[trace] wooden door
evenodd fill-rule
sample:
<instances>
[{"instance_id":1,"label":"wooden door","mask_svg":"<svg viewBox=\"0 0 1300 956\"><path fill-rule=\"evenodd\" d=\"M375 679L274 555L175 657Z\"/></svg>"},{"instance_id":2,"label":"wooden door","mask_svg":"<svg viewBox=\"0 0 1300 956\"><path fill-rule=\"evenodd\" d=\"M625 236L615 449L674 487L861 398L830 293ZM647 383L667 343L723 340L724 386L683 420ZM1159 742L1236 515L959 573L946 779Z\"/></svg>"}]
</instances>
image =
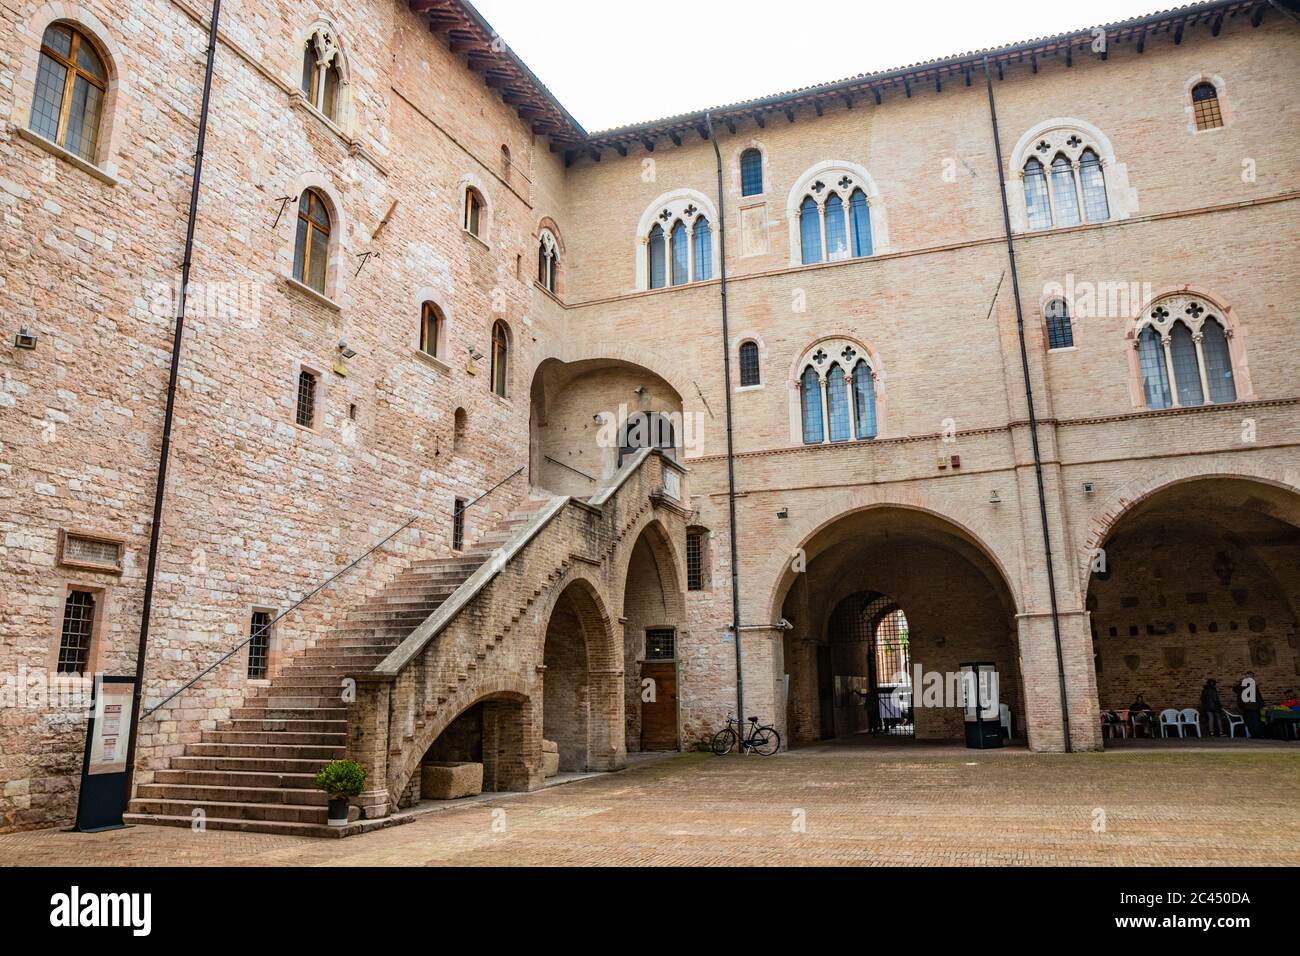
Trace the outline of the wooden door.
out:
<instances>
[{"instance_id":1,"label":"wooden door","mask_svg":"<svg viewBox=\"0 0 1300 956\"><path fill-rule=\"evenodd\" d=\"M641 751L679 750L677 720L677 683L676 666L674 662L642 662L640 671L642 683L648 678L654 681L655 699L651 701L641 700Z\"/></svg>"}]
</instances>

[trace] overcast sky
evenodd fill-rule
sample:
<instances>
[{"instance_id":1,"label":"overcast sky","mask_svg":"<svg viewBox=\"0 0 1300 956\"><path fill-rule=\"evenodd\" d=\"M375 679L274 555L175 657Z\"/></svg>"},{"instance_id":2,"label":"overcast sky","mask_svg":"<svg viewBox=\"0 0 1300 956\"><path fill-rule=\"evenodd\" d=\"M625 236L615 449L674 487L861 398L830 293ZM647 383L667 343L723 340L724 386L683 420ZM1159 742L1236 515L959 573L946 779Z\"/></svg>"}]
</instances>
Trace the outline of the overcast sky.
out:
<instances>
[{"instance_id":1,"label":"overcast sky","mask_svg":"<svg viewBox=\"0 0 1300 956\"><path fill-rule=\"evenodd\" d=\"M1176 5L1174 0L1090 0L1082 5L1039 0L863 0L813 4L790 0L471 0L494 28L589 132L634 123L945 56L1088 27L1149 13Z\"/></svg>"}]
</instances>

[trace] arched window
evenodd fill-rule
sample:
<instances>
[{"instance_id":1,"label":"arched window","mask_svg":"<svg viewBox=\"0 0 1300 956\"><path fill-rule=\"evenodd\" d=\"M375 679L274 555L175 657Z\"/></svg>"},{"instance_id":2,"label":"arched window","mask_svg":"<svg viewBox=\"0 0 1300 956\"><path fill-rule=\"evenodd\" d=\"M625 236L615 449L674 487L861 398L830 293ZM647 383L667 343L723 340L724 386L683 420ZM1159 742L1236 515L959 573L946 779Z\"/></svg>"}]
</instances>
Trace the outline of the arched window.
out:
<instances>
[{"instance_id":1,"label":"arched window","mask_svg":"<svg viewBox=\"0 0 1300 956\"><path fill-rule=\"evenodd\" d=\"M648 263L649 288L654 289L662 288L666 285L665 240L663 229L656 223L650 233L648 247L649 265Z\"/></svg>"},{"instance_id":2,"label":"arched window","mask_svg":"<svg viewBox=\"0 0 1300 956\"><path fill-rule=\"evenodd\" d=\"M811 365L806 368L801 377L801 411L803 440L805 444L821 444L824 440L822 405L822 392L820 378L816 370Z\"/></svg>"},{"instance_id":3,"label":"arched window","mask_svg":"<svg viewBox=\"0 0 1300 956\"><path fill-rule=\"evenodd\" d=\"M1084 205L1084 216L1087 222L1101 222L1109 219L1109 207L1106 192L1104 174L1100 160L1096 153L1090 149L1085 149L1080 157L1080 182Z\"/></svg>"},{"instance_id":4,"label":"arched window","mask_svg":"<svg viewBox=\"0 0 1300 956\"><path fill-rule=\"evenodd\" d=\"M850 437L848 388L845 374L840 365L837 363L832 365L826 377L827 401L827 412L829 421L830 441L835 442L849 441Z\"/></svg>"},{"instance_id":5,"label":"arched window","mask_svg":"<svg viewBox=\"0 0 1300 956\"><path fill-rule=\"evenodd\" d=\"M421 351L431 356L438 357L443 328L443 315L433 302L425 302L422 307L420 346Z\"/></svg>"},{"instance_id":6,"label":"arched window","mask_svg":"<svg viewBox=\"0 0 1300 956\"><path fill-rule=\"evenodd\" d=\"M826 235L827 258L830 262L849 258L849 250L843 202L837 194L833 193L827 198L824 211Z\"/></svg>"},{"instance_id":7,"label":"arched window","mask_svg":"<svg viewBox=\"0 0 1300 956\"><path fill-rule=\"evenodd\" d=\"M1032 157L1025 163L1023 182L1030 229L1040 229L1051 228L1052 218L1048 196L1046 176L1042 163L1036 158Z\"/></svg>"},{"instance_id":8,"label":"arched window","mask_svg":"<svg viewBox=\"0 0 1300 956\"><path fill-rule=\"evenodd\" d=\"M1151 326L1146 326L1140 333L1138 337L1139 363L1145 400L1149 408L1156 409L1168 408L1171 403L1169 383L1163 347L1159 333Z\"/></svg>"},{"instance_id":9,"label":"arched window","mask_svg":"<svg viewBox=\"0 0 1300 956\"><path fill-rule=\"evenodd\" d=\"M741 344L739 350L739 371L741 387L755 386L760 384L760 362L759 349L757 343L753 341L746 341Z\"/></svg>"},{"instance_id":10,"label":"arched window","mask_svg":"<svg viewBox=\"0 0 1300 956\"><path fill-rule=\"evenodd\" d=\"M675 432L671 418L661 412L636 412L627 416L620 429L620 450L617 465L622 466L624 458L642 448L660 448L675 458L676 441Z\"/></svg>"},{"instance_id":11,"label":"arched window","mask_svg":"<svg viewBox=\"0 0 1300 956\"><path fill-rule=\"evenodd\" d=\"M320 293L325 294L329 251L331 224L330 216L323 198L315 189L308 189L302 193L299 203L293 270L293 278Z\"/></svg>"},{"instance_id":12,"label":"arched window","mask_svg":"<svg viewBox=\"0 0 1300 956\"><path fill-rule=\"evenodd\" d=\"M339 67L339 49L336 39L330 31L318 28L306 42L303 53L301 88L307 102L331 120L337 120L340 100L339 93L342 79Z\"/></svg>"},{"instance_id":13,"label":"arched window","mask_svg":"<svg viewBox=\"0 0 1300 956\"><path fill-rule=\"evenodd\" d=\"M509 369L509 350L508 331L504 322L497 320L492 327L491 368L490 383L492 392L501 397L506 397Z\"/></svg>"},{"instance_id":14,"label":"arched window","mask_svg":"<svg viewBox=\"0 0 1300 956\"><path fill-rule=\"evenodd\" d=\"M1072 326L1066 302L1062 299L1052 299L1047 304L1044 311L1048 344L1049 350L1068 348L1073 346Z\"/></svg>"},{"instance_id":15,"label":"arched window","mask_svg":"<svg viewBox=\"0 0 1300 956\"><path fill-rule=\"evenodd\" d=\"M558 263L558 247L555 239L549 230L544 229L541 233L539 240L538 255L538 282L550 292L555 293L557 289Z\"/></svg>"},{"instance_id":16,"label":"arched window","mask_svg":"<svg viewBox=\"0 0 1300 956\"><path fill-rule=\"evenodd\" d=\"M1192 92L1193 110L1196 129L1200 131L1223 127L1223 122L1217 89L1212 82L1201 82L1194 86Z\"/></svg>"},{"instance_id":17,"label":"arched window","mask_svg":"<svg viewBox=\"0 0 1300 956\"><path fill-rule=\"evenodd\" d=\"M53 23L45 30L42 41L30 121L32 131L89 162L94 162L98 140L101 115L107 88L107 70L97 51L85 34L65 23Z\"/></svg>"},{"instance_id":18,"label":"arched window","mask_svg":"<svg viewBox=\"0 0 1300 956\"><path fill-rule=\"evenodd\" d=\"M740 159L742 187L742 196L748 196L759 195L763 193L762 154L757 148L749 148L743 152Z\"/></svg>"},{"instance_id":19,"label":"arched window","mask_svg":"<svg viewBox=\"0 0 1300 956\"><path fill-rule=\"evenodd\" d=\"M1218 403L1236 401L1236 391L1230 354L1223 326L1217 320L1208 319L1202 327L1203 340L1202 345L1205 361L1207 379L1211 402Z\"/></svg>"},{"instance_id":20,"label":"arched window","mask_svg":"<svg viewBox=\"0 0 1300 956\"><path fill-rule=\"evenodd\" d=\"M870 209L865 192L860 189L853 191L850 201L850 222L853 257L871 256L873 250L871 232Z\"/></svg>"},{"instance_id":21,"label":"arched window","mask_svg":"<svg viewBox=\"0 0 1300 956\"><path fill-rule=\"evenodd\" d=\"M1179 406L1196 406L1204 403L1204 393L1202 387L1199 362L1191 331L1182 321L1173 323L1170 333L1171 344L1170 348Z\"/></svg>"},{"instance_id":22,"label":"arched window","mask_svg":"<svg viewBox=\"0 0 1300 956\"><path fill-rule=\"evenodd\" d=\"M467 412L463 407L459 407L454 411L453 424L453 452L462 452L465 450L467 431Z\"/></svg>"},{"instance_id":23,"label":"arched window","mask_svg":"<svg viewBox=\"0 0 1300 956\"><path fill-rule=\"evenodd\" d=\"M1071 161L1063 155L1058 154L1052 163L1052 198L1055 211L1055 220L1057 226L1068 226L1077 225L1080 221L1080 216L1074 171Z\"/></svg>"},{"instance_id":24,"label":"arched window","mask_svg":"<svg viewBox=\"0 0 1300 956\"><path fill-rule=\"evenodd\" d=\"M820 211L817 203L812 196L808 196L803 201L800 207L800 229L802 260L803 264L808 264L821 262L823 257L822 252Z\"/></svg>"},{"instance_id":25,"label":"arched window","mask_svg":"<svg viewBox=\"0 0 1300 956\"><path fill-rule=\"evenodd\" d=\"M484 203L482 196L475 188L466 186L464 204L464 219L463 226L465 230L477 237L481 237L481 220Z\"/></svg>"},{"instance_id":26,"label":"arched window","mask_svg":"<svg viewBox=\"0 0 1300 956\"><path fill-rule=\"evenodd\" d=\"M687 229L684 223L679 220L673 226L671 232L671 281L673 286L687 283L689 279L689 272L690 264Z\"/></svg>"},{"instance_id":27,"label":"arched window","mask_svg":"<svg viewBox=\"0 0 1300 956\"><path fill-rule=\"evenodd\" d=\"M693 229L694 267L693 281L701 281L710 279L712 275L712 254L711 231L708 219L702 215L696 220Z\"/></svg>"},{"instance_id":28,"label":"arched window","mask_svg":"<svg viewBox=\"0 0 1300 956\"><path fill-rule=\"evenodd\" d=\"M854 414L856 423L856 436L859 440L872 439L877 434L874 374L866 361L860 359L853 371Z\"/></svg>"}]
</instances>

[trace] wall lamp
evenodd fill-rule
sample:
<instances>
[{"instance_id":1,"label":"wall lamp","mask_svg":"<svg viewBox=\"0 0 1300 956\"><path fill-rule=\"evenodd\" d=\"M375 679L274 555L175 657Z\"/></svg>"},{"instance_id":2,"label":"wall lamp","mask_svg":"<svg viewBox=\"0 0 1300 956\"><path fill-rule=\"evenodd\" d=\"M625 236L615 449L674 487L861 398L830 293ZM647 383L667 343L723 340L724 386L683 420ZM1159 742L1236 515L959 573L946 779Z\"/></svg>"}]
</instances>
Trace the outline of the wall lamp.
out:
<instances>
[{"instance_id":1,"label":"wall lamp","mask_svg":"<svg viewBox=\"0 0 1300 956\"><path fill-rule=\"evenodd\" d=\"M340 340L337 347L340 354L344 359L352 359L357 355L356 351L349 347L345 340Z\"/></svg>"},{"instance_id":2,"label":"wall lamp","mask_svg":"<svg viewBox=\"0 0 1300 956\"><path fill-rule=\"evenodd\" d=\"M1001 503L1002 500L997 490L994 490L990 495L989 499L989 503L996 505Z\"/></svg>"},{"instance_id":3,"label":"wall lamp","mask_svg":"<svg viewBox=\"0 0 1300 956\"><path fill-rule=\"evenodd\" d=\"M36 349L37 335L31 332L27 326L22 326L19 331L15 334L13 341L13 346L19 349L32 350Z\"/></svg>"}]
</instances>

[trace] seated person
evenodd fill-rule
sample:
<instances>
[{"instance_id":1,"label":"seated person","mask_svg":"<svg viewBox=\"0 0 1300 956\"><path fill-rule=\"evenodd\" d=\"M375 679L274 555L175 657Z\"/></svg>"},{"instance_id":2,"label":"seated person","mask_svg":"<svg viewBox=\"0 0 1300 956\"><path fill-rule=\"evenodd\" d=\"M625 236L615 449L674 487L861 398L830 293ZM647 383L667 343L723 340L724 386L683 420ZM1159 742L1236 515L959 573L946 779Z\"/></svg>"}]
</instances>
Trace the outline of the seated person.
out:
<instances>
[{"instance_id":1,"label":"seated person","mask_svg":"<svg viewBox=\"0 0 1300 956\"><path fill-rule=\"evenodd\" d=\"M1134 702L1130 704L1128 709L1133 713L1142 712L1150 713L1152 709L1145 701L1142 694L1138 694Z\"/></svg>"}]
</instances>

